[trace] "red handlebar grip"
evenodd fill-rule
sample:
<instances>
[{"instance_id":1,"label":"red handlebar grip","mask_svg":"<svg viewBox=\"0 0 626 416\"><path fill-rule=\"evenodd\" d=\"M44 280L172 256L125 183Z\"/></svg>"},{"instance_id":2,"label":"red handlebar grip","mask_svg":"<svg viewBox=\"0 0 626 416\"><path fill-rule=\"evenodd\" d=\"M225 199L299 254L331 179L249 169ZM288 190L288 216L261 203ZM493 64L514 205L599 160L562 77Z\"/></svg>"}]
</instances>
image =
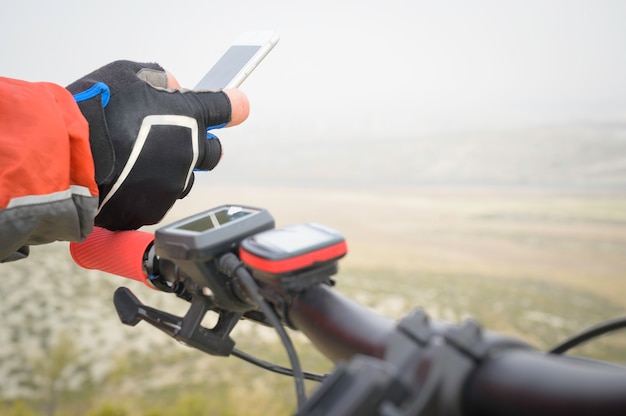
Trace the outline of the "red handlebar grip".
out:
<instances>
[{"instance_id":1,"label":"red handlebar grip","mask_svg":"<svg viewBox=\"0 0 626 416\"><path fill-rule=\"evenodd\" d=\"M70 243L70 252L75 262L82 268L98 270L142 282L153 288L147 280L148 276L143 269L143 260L146 250L154 240L154 234L140 231L120 231L114 232L96 226L93 232L81 243Z\"/></svg>"}]
</instances>

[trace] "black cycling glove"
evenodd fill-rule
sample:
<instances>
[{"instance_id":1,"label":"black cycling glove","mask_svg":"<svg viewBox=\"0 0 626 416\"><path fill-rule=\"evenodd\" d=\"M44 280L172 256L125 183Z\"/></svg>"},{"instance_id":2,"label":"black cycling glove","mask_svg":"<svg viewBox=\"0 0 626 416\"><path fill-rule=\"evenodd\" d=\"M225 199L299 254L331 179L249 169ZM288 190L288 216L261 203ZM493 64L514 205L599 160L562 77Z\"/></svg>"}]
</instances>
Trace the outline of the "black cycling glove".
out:
<instances>
[{"instance_id":1,"label":"black cycling glove","mask_svg":"<svg viewBox=\"0 0 626 416\"><path fill-rule=\"evenodd\" d=\"M116 61L97 70L66 87L74 96L89 125L90 142L96 170L96 179L100 193L100 206L94 224L111 230L134 229L159 222L177 199L184 197L193 183L193 169L212 170L221 158L221 145L218 139L206 130L223 127L231 120L231 106L227 95L222 92L198 92L167 89L167 74L158 64Z\"/></svg>"}]
</instances>

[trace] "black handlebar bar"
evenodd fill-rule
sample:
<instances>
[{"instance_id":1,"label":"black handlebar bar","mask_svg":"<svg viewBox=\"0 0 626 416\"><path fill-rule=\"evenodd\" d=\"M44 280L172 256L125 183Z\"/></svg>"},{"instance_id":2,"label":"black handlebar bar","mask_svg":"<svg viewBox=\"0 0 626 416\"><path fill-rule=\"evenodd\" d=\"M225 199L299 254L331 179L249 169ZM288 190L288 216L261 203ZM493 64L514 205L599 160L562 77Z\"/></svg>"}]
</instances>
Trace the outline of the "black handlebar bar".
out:
<instances>
[{"instance_id":1,"label":"black handlebar bar","mask_svg":"<svg viewBox=\"0 0 626 416\"><path fill-rule=\"evenodd\" d=\"M287 308L290 321L307 336L323 354L336 362L353 360L354 365L347 364L337 370L343 374L325 382L331 387L320 389L300 414L314 415L321 414L397 415L407 414L518 415L626 415L626 368L608 363L540 352L519 341L490 332L484 332L472 321L462 326L454 326L439 322L432 322L419 310L396 324L325 286L318 286L301 293ZM437 385L429 403L413 403L410 398L423 397L430 382ZM362 355L373 359L363 360Z\"/></svg>"},{"instance_id":2,"label":"black handlebar bar","mask_svg":"<svg viewBox=\"0 0 626 416\"><path fill-rule=\"evenodd\" d=\"M349 359L357 353L379 358L384 356L386 345L386 341L393 331L396 322L375 313L371 310L341 295L324 284L311 288L299 294L289 305L287 312L288 318L296 328L302 331L317 349L334 362Z\"/></svg>"},{"instance_id":3,"label":"black handlebar bar","mask_svg":"<svg viewBox=\"0 0 626 416\"><path fill-rule=\"evenodd\" d=\"M466 389L463 396L463 408L471 415L550 415L554 416L577 415L624 415L626 411L626 369L601 362L571 357L547 354L536 351L523 351L507 351L482 362L466 381Z\"/></svg>"}]
</instances>

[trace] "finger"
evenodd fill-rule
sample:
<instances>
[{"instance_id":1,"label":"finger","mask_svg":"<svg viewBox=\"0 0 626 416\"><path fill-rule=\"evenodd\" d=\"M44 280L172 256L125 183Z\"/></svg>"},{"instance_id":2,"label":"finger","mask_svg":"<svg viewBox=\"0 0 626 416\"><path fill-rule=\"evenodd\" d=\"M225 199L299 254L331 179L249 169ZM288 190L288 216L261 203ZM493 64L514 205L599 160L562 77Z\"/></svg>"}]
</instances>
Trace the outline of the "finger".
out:
<instances>
[{"instance_id":1,"label":"finger","mask_svg":"<svg viewBox=\"0 0 626 416\"><path fill-rule=\"evenodd\" d=\"M181 85L170 71L166 70L167 84L167 88L174 89L181 89Z\"/></svg>"},{"instance_id":2,"label":"finger","mask_svg":"<svg viewBox=\"0 0 626 416\"><path fill-rule=\"evenodd\" d=\"M212 134L207 132L207 140L202 142L205 146L198 161L196 167L197 170L205 171L209 171L213 169L219 162L222 156L222 152L223 152L220 140L216 136Z\"/></svg>"},{"instance_id":3,"label":"finger","mask_svg":"<svg viewBox=\"0 0 626 416\"><path fill-rule=\"evenodd\" d=\"M240 89L228 89L223 91L227 95L231 105L231 121L225 125L227 127L239 125L248 118L250 110L250 105L246 95ZM165 70L167 82L167 88L172 89L182 89L181 85L175 77L169 70Z\"/></svg>"},{"instance_id":4,"label":"finger","mask_svg":"<svg viewBox=\"0 0 626 416\"><path fill-rule=\"evenodd\" d=\"M230 101L231 105L231 121L225 127L235 126L240 124L248 118L250 110L250 105L247 97L241 90L237 89L228 89L223 91L228 97Z\"/></svg>"}]
</instances>

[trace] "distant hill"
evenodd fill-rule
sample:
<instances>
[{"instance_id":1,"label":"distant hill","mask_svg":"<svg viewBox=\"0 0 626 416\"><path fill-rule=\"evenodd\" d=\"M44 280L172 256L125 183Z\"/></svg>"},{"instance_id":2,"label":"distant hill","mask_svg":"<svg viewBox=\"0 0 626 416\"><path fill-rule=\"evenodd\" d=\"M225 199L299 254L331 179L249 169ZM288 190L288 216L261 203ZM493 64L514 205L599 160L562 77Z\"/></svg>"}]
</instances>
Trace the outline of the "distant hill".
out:
<instances>
[{"instance_id":1,"label":"distant hill","mask_svg":"<svg viewBox=\"0 0 626 416\"><path fill-rule=\"evenodd\" d=\"M225 144L227 157L211 176L210 181L221 183L241 182L283 185L301 185L360 188L378 187L457 187L524 188L566 191L592 192L597 191L626 192L626 124L589 124L570 126L544 126L514 130L486 131L425 135L414 137L390 137L332 140L328 138L319 141L297 138L288 141L282 140L275 143L270 140L234 140Z\"/></svg>"}]
</instances>

